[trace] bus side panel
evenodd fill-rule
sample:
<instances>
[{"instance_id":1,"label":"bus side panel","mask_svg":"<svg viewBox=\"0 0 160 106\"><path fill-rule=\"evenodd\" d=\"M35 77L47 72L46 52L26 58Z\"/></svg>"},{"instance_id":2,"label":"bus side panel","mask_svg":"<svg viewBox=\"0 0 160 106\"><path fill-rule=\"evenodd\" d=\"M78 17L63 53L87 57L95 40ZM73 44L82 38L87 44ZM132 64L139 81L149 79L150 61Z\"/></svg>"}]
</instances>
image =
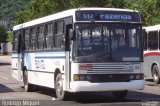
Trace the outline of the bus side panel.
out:
<instances>
[{"instance_id":1,"label":"bus side panel","mask_svg":"<svg viewBox=\"0 0 160 106\"><path fill-rule=\"evenodd\" d=\"M29 82L30 83L37 85L45 86L47 87L54 88L54 73L56 69L59 69L63 74L64 68L64 61L65 63L64 57L65 57L63 52L44 52L42 53L30 53L26 54L25 61L26 64L25 64L28 70Z\"/></svg>"},{"instance_id":2,"label":"bus side panel","mask_svg":"<svg viewBox=\"0 0 160 106\"><path fill-rule=\"evenodd\" d=\"M151 77L151 68L152 64L153 60L152 62L150 58L152 57L144 57L144 76L147 77Z\"/></svg>"},{"instance_id":3,"label":"bus side panel","mask_svg":"<svg viewBox=\"0 0 160 106\"><path fill-rule=\"evenodd\" d=\"M34 53L25 53L24 56L24 67L26 67L26 69L28 72L28 77L29 83L36 84L37 77L36 79L35 75L36 77L35 71L32 70L36 69L32 67L36 66L34 64L35 59L34 61L34 55L33 57ZM33 73L35 74L32 74Z\"/></svg>"},{"instance_id":4,"label":"bus side panel","mask_svg":"<svg viewBox=\"0 0 160 106\"><path fill-rule=\"evenodd\" d=\"M11 71L12 69L11 73L13 77L14 78L18 80L18 53L14 53L12 54L12 58L11 65L12 63L11 67Z\"/></svg>"},{"instance_id":5,"label":"bus side panel","mask_svg":"<svg viewBox=\"0 0 160 106\"><path fill-rule=\"evenodd\" d=\"M152 55L154 53L150 52L147 52L149 53L144 53L144 75L147 77L151 78L152 76L151 72L152 66L153 64L157 64L160 70L159 64L160 66L160 56Z\"/></svg>"}]
</instances>

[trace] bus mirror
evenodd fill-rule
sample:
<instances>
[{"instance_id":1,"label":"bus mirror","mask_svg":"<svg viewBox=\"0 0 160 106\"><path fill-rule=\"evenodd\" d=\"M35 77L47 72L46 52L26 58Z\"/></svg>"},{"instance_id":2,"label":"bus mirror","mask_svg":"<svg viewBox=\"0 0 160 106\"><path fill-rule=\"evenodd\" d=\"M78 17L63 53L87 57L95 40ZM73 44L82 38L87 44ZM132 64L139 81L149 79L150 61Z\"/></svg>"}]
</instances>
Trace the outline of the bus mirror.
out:
<instances>
[{"instance_id":1,"label":"bus mirror","mask_svg":"<svg viewBox=\"0 0 160 106\"><path fill-rule=\"evenodd\" d=\"M69 36L70 40L74 40L74 33L73 29L69 29Z\"/></svg>"}]
</instances>

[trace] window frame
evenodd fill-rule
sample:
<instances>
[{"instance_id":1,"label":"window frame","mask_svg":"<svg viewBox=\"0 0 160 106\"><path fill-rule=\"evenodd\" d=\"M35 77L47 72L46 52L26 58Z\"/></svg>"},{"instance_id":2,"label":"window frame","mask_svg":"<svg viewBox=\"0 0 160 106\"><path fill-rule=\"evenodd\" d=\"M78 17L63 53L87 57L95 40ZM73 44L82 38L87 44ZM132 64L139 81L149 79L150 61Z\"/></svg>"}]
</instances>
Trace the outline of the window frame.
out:
<instances>
[{"instance_id":1,"label":"window frame","mask_svg":"<svg viewBox=\"0 0 160 106\"><path fill-rule=\"evenodd\" d=\"M54 22L54 28L53 26L54 30L53 39L54 44L53 42L53 48L56 49L63 49L65 44L64 43L64 37L65 39L64 35L65 25L63 20L59 20ZM62 29L59 33L58 28L58 23L59 25L62 21L62 27L61 25Z\"/></svg>"},{"instance_id":2,"label":"window frame","mask_svg":"<svg viewBox=\"0 0 160 106\"><path fill-rule=\"evenodd\" d=\"M18 52L18 44L19 40L20 30L16 31L14 31L13 46L12 51L14 52ZM17 37L17 41L16 39ZM17 35L17 33L18 33L18 34Z\"/></svg>"},{"instance_id":3,"label":"window frame","mask_svg":"<svg viewBox=\"0 0 160 106\"><path fill-rule=\"evenodd\" d=\"M159 37L158 30L155 31L150 31L147 33L148 37L148 50L158 50L159 48L159 42L158 44L159 40L158 37L159 39L158 35ZM152 34L151 35L151 33L152 33ZM153 33L154 33L154 34L153 35ZM155 35L155 33L156 33L156 34ZM157 37L156 38L156 36L157 36ZM156 42L156 43L155 44L155 42ZM158 46L155 46L156 45ZM154 48L153 49L153 47L154 47Z\"/></svg>"}]
</instances>

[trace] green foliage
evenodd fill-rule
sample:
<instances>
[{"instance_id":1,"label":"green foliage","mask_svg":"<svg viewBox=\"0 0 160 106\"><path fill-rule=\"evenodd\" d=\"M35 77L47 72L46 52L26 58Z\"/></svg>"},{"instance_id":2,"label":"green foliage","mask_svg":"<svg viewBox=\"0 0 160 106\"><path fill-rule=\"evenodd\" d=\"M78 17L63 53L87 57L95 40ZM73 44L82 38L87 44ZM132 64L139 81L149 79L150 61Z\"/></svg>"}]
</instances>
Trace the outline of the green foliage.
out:
<instances>
[{"instance_id":1,"label":"green foliage","mask_svg":"<svg viewBox=\"0 0 160 106\"><path fill-rule=\"evenodd\" d=\"M141 15L143 25L151 25L160 24L160 1L158 0L32 0L27 6L24 11L17 13L15 23L18 24L28 21L44 16L57 12L68 9L72 8L87 7L98 7L117 8L121 8L134 9L139 11ZM0 0L1 1L3 0Z\"/></svg>"},{"instance_id":2,"label":"green foliage","mask_svg":"<svg viewBox=\"0 0 160 106\"><path fill-rule=\"evenodd\" d=\"M4 26L0 25L0 36L5 34L6 32L6 28L5 30Z\"/></svg>"},{"instance_id":3,"label":"green foliage","mask_svg":"<svg viewBox=\"0 0 160 106\"><path fill-rule=\"evenodd\" d=\"M15 19L16 13L20 11L24 10L25 6L26 5L28 5L26 4L32 0L0 0L0 19L4 19L10 22L10 25L12 28L13 22Z\"/></svg>"},{"instance_id":4,"label":"green foliage","mask_svg":"<svg viewBox=\"0 0 160 106\"><path fill-rule=\"evenodd\" d=\"M104 7L106 3L106 0L71 0L67 1L70 2L67 4L70 4L70 8L74 8L83 7Z\"/></svg>"},{"instance_id":5,"label":"green foliage","mask_svg":"<svg viewBox=\"0 0 160 106\"><path fill-rule=\"evenodd\" d=\"M139 11L141 15L142 20L142 24L145 26L153 25L158 24L160 24L160 2L157 0L126 0L126 4L125 6L126 8L135 9Z\"/></svg>"},{"instance_id":6,"label":"green foliage","mask_svg":"<svg viewBox=\"0 0 160 106\"><path fill-rule=\"evenodd\" d=\"M12 32L8 32L7 35L6 42L12 42L13 40L13 33Z\"/></svg>"},{"instance_id":7,"label":"green foliage","mask_svg":"<svg viewBox=\"0 0 160 106\"><path fill-rule=\"evenodd\" d=\"M0 43L6 43L7 41L6 42L7 36L7 32L5 28L1 25L0 26Z\"/></svg>"},{"instance_id":8,"label":"green foliage","mask_svg":"<svg viewBox=\"0 0 160 106\"><path fill-rule=\"evenodd\" d=\"M4 43L11 42L13 40L13 36L12 32L7 32L7 31L1 24L0 26L0 43Z\"/></svg>"}]
</instances>

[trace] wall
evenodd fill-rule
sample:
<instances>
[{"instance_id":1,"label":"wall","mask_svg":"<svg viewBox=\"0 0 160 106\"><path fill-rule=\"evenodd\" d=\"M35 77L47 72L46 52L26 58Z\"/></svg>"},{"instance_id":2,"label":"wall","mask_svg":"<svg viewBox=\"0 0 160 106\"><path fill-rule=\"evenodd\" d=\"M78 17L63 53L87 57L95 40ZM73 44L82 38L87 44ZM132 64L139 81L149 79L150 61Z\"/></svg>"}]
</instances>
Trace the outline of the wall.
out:
<instances>
[{"instance_id":1,"label":"wall","mask_svg":"<svg viewBox=\"0 0 160 106\"><path fill-rule=\"evenodd\" d=\"M9 43L7 43L1 44L1 47L0 54L7 55L11 55L12 50L12 46L10 41Z\"/></svg>"}]
</instances>

